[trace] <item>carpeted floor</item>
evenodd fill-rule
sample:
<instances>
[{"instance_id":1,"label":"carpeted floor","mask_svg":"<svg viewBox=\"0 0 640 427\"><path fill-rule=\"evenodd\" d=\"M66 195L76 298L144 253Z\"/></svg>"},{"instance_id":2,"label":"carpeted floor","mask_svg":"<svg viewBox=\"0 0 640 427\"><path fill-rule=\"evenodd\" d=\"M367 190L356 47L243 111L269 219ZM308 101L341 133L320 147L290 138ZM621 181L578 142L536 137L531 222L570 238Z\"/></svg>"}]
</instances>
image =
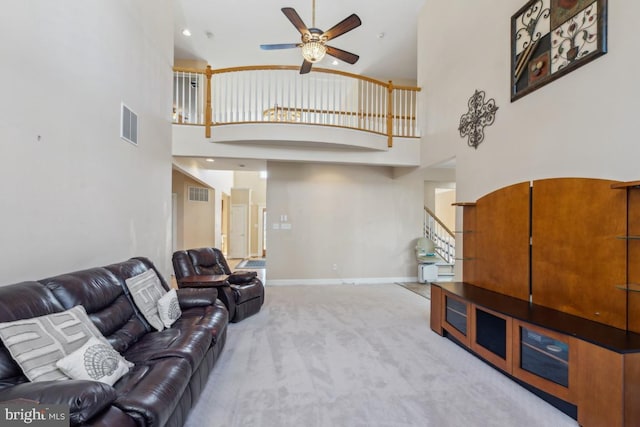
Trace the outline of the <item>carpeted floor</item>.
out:
<instances>
[{"instance_id":1,"label":"carpeted floor","mask_svg":"<svg viewBox=\"0 0 640 427\"><path fill-rule=\"evenodd\" d=\"M421 296L395 285L340 285L336 286L296 286L268 287L265 304L259 314L229 326L227 344L198 402L186 423L187 427L241 426L280 427L450 427L494 426L499 427L550 427L577 426L576 422L448 340L432 332L429 327L429 301Z\"/></svg>"}]
</instances>

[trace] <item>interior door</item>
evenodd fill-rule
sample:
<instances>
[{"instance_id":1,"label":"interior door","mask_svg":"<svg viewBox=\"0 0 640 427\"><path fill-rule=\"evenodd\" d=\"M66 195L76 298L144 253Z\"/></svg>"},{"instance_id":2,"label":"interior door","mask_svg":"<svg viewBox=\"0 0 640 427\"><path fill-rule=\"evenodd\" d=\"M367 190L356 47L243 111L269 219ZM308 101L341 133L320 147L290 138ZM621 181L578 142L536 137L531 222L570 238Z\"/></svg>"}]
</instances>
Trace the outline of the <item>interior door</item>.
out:
<instances>
[{"instance_id":1,"label":"interior door","mask_svg":"<svg viewBox=\"0 0 640 427\"><path fill-rule=\"evenodd\" d=\"M221 202L221 244L220 248L225 257L229 257L229 238L230 206L230 197L228 194L222 193Z\"/></svg>"},{"instance_id":2,"label":"interior door","mask_svg":"<svg viewBox=\"0 0 640 427\"><path fill-rule=\"evenodd\" d=\"M171 224L172 248L172 252L178 251L178 205L178 199L176 193L172 193L172 219Z\"/></svg>"},{"instance_id":3,"label":"interior door","mask_svg":"<svg viewBox=\"0 0 640 427\"><path fill-rule=\"evenodd\" d=\"M247 234L248 230L247 223L247 205L231 205L231 215L229 227L229 258L245 258L248 256L247 251L247 244L248 238Z\"/></svg>"}]
</instances>

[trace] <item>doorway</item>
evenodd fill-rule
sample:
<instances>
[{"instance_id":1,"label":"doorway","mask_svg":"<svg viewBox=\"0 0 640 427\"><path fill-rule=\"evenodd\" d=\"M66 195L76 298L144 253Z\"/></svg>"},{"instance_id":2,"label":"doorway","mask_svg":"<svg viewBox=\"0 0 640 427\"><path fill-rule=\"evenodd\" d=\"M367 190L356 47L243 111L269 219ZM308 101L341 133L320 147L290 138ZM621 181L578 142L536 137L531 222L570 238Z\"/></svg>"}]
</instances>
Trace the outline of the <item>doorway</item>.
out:
<instances>
[{"instance_id":1,"label":"doorway","mask_svg":"<svg viewBox=\"0 0 640 427\"><path fill-rule=\"evenodd\" d=\"M221 237L220 248L223 254L226 258L228 255L228 248L230 213L229 207L230 205L230 195L222 192L221 199L221 213L220 217L221 225Z\"/></svg>"},{"instance_id":2,"label":"doorway","mask_svg":"<svg viewBox=\"0 0 640 427\"><path fill-rule=\"evenodd\" d=\"M243 204L235 204L231 206L231 214L229 228L229 258L247 258L248 253L247 250L247 206Z\"/></svg>"},{"instance_id":3,"label":"doorway","mask_svg":"<svg viewBox=\"0 0 640 427\"><path fill-rule=\"evenodd\" d=\"M266 257L267 243L266 245L267 225L267 211L265 206L263 209L262 207L262 225L261 230L262 232L260 242L261 240L262 253L262 257Z\"/></svg>"},{"instance_id":4,"label":"doorway","mask_svg":"<svg viewBox=\"0 0 640 427\"><path fill-rule=\"evenodd\" d=\"M172 225L171 229L172 243L172 253L178 250L178 196L176 193L172 193L172 218L171 225Z\"/></svg>"}]
</instances>

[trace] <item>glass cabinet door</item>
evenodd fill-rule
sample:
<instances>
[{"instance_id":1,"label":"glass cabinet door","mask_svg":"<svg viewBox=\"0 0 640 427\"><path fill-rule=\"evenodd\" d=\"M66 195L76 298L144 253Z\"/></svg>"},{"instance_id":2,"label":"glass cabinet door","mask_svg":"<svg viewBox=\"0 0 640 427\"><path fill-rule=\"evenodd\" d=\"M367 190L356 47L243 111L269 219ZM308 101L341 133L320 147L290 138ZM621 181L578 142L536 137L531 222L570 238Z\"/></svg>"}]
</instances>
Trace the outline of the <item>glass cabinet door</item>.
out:
<instances>
[{"instance_id":1,"label":"glass cabinet door","mask_svg":"<svg viewBox=\"0 0 640 427\"><path fill-rule=\"evenodd\" d=\"M457 297L444 292L443 293L443 322L442 326L450 336L454 338L466 347L470 346L469 332L470 328L469 303Z\"/></svg>"},{"instance_id":2,"label":"glass cabinet door","mask_svg":"<svg viewBox=\"0 0 640 427\"><path fill-rule=\"evenodd\" d=\"M548 380L565 387L569 387L569 347L567 343L563 341L555 339L536 330L520 326L520 343L520 365L521 369L528 371Z\"/></svg>"},{"instance_id":3,"label":"glass cabinet door","mask_svg":"<svg viewBox=\"0 0 640 427\"><path fill-rule=\"evenodd\" d=\"M446 310L445 317L445 321L452 326L462 334L466 336L467 334L467 304L460 301L449 296L445 296L446 304L445 303Z\"/></svg>"},{"instance_id":4,"label":"glass cabinet door","mask_svg":"<svg viewBox=\"0 0 640 427\"><path fill-rule=\"evenodd\" d=\"M500 369L510 374L512 370L512 319L506 316L483 307L471 305L471 336L470 338L472 350L489 362Z\"/></svg>"},{"instance_id":5,"label":"glass cabinet door","mask_svg":"<svg viewBox=\"0 0 640 427\"><path fill-rule=\"evenodd\" d=\"M559 333L526 323L514 320L513 329L513 375L535 387L571 403L575 402L577 390L577 345L571 336Z\"/></svg>"}]
</instances>

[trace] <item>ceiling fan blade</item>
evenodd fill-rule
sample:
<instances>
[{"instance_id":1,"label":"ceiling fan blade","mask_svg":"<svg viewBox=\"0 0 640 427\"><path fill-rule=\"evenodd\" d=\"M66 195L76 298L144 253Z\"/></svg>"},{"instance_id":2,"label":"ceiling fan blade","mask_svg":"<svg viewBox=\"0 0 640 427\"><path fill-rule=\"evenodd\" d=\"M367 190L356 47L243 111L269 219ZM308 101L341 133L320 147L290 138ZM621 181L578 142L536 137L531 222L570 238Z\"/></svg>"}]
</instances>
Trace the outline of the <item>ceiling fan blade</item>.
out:
<instances>
[{"instance_id":1,"label":"ceiling fan blade","mask_svg":"<svg viewBox=\"0 0 640 427\"><path fill-rule=\"evenodd\" d=\"M352 14L340 22L330 29L324 32L324 36L326 36L328 41L335 38L361 25L361 20L356 14Z\"/></svg>"},{"instance_id":2,"label":"ceiling fan blade","mask_svg":"<svg viewBox=\"0 0 640 427\"><path fill-rule=\"evenodd\" d=\"M287 44L264 44L260 45L260 48L264 50L269 50L286 49L299 47L301 45L298 43L291 43Z\"/></svg>"},{"instance_id":3,"label":"ceiling fan blade","mask_svg":"<svg viewBox=\"0 0 640 427\"><path fill-rule=\"evenodd\" d=\"M339 59L350 64L354 64L358 61L359 57L358 55L330 46L326 46L327 50L326 53Z\"/></svg>"},{"instance_id":4,"label":"ceiling fan blade","mask_svg":"<svg viewBox=\"0 0 640 427\"><path fill-rule=\"evenodd\" d=\"M312 63L306 60L304 60L302 65L300 69L300 74L306 74L310 72L312 67Z\"/></svg>"},{"instance_id":5,"label":"ceiling fan blade","mask_svg":"<svg viewBox=\"0 0 640 427\"><path fill-rule=\"evenodd\" d=\"M294 9L290 7L286 7L281 9L281 10L289 20L297 29L301 35L308 34L309 30L300 17Z\"/></svg>"}]
</instances>

